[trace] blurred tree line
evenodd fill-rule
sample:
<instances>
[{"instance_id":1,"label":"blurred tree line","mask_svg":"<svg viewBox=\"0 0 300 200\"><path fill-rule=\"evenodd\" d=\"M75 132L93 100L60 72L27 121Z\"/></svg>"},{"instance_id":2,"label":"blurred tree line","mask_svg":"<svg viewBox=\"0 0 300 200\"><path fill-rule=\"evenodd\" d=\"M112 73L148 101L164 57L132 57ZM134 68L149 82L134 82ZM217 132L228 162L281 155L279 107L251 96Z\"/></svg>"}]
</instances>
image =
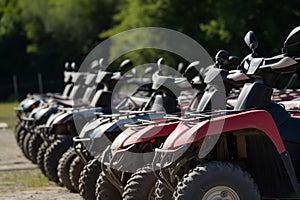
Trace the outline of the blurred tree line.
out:
<instances>
[{"instance_id":1,"label":"blurred tree line","mask_svg":"<svg viewBox=\"0 0 300 200\"><path fill-rule=\"evenodd\" d=\"M36 78L36 73L40 72L50 80L62 79L63 64L67 61L75 61L80 65L86 55L99 43L110 36L129 29L148 26L163 27L173 29L186 34L200 43L213 56L220 49L229 50L231 54L243 57L249 52L243 41L244 34L250 29L255 32L259 41L259 47L258 52L263 56L272 56L279 52L286 36L293 28L299 25L300 13L300 1L256 0L249 1L231 0L226 1L198 0L189 0L185 1L177 0L55 0L0 0L0 73L2 84L10 83L12 75L17 75L19 79L31 80ZM164 52L149 50L129 54L136 65L148 62L155 62ZM176 59L169 57L170 63L176 63ZM1 96L0 101L5 97Z\"/></svg>"}]
</instances>

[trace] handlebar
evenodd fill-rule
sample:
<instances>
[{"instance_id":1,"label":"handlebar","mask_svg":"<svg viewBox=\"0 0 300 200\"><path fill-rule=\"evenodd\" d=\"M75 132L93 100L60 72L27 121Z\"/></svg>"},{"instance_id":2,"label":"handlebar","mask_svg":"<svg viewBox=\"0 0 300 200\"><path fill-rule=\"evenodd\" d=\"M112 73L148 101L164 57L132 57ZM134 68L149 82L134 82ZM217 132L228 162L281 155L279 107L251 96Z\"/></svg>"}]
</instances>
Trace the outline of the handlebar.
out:
<instances>
[{"instance_id":1,"label":"handlebar","mask_svg":"<svg viewBox=\"0 0 300 200\"><path fill-rule=\"evenodd\" d=\"M124 116L126 115L116 114L104 114L101 112L95 112L95 114L99 114L97 115L101 114L101 117L108 118L119 117Z\"/></svg>"},{"instance_id":2,"label":"handlebar","mask_svg":"<svg viewBox=\"0 0 300 200\"><path fill-rule=\"evenodd\" d=\"M27 121L34 121L34 118L30 117L21 117L22 120Z\"/></svg>"},{"instance_id":3,"label":"handlebar","mask_svg":"<svg viewBox=\"0 0 300 200\"><path fill-rule=\"evenodd\" d=\"M138 111L123 110L122 110L118 112L121 112L119 113L130 114L136 114L151 113L157 113L157 112L152 110Z\"/></svg>"},{"instance_id":4,"label":"handlebar","mask_svg":"<svg viewBox=\"0 0 300 200\"><path fill-rule=\"evenodd\" d=\"M162 123L163 122L156 122L148 120L143 120L145 121L138 121L134 123L129 124L125 124L124 127L128 128L139 127L144 127L150 125L158 125Z\"/></svg>"},{"instance_id":5,"label":"handlebar","mask_svg":"<svg viewBox=\"0 0 300 200\"><path fill-rule=\"evenodd\" d=\"M59 110L62 111L86 111L93 110L102 109L102 107L87 107L89 108L85 107L72 108L74 107L69 108L63 107L59 107ZM96 113L99 111L94 112Z\"/></svg>"},{"instance_id":6,"label":"handlebar","mask_svg":"<svg viewBox=\"0 0 300 200\"><path fill-rule=\"evenodd\" d=\"M121 113L111 114L102 114L101 112L99 113L100 112L95 112L95 114L101 114L101 117L108 118L114 118L114 117L116 118L126 116L132 115L147 114L155 113L156 114L165 114L163 113L162 113L154 111L148 110L150 111L135 111L126 110L122 111L118 111Z\"/></svg>"}]
</instances>

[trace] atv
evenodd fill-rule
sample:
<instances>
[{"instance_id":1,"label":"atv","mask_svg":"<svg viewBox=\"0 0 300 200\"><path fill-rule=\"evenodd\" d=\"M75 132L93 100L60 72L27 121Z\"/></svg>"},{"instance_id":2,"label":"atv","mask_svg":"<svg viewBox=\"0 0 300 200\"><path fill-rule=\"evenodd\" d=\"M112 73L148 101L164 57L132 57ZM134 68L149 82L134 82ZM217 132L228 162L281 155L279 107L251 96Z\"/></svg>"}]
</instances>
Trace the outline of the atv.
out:
<instances>
[{"instance_id":1,"label":"atv","mask_svg":"<svg viewBox=\"0 0 300 200\"><path fill-rule=\"evenodd\" d=\"M45 124L50 116L55 113L60 109L66 109L66 107L71 107L82 106L86 105L91 98L91 93L96 89L94 82L96 78L96 74L99 70L99 65L91 65L89 73L81 72L76 72L73 76L74 85L70 94L70 98L56 98L50 97L46 99L36 101L43 101L39 106L33 109L27 116L23 116L20 118L22 123L21 130L17 131L18 135L18 143L22 150L25 156L34 163L36 163L37 150L42 142L42 137L41 139L40 134L36 134L39 126ZM81 83L84 82L84 84Z\"/></svg>"},{"instance_id":2,"label":"atv","mask_svg":"<svg viewBox=\"0 0 300 200\"><path fill-rule=\"evenodd\" d=\"M94 192L97 178L101 171L101 164L98 159L99 154L105 149L107 145L113 141L122 131L124 129L124 125L131 122L135 122L147 120L164 120L163 116L167 114L174 116L180 115L181 109L187 109L183 106L178 108L178 100L181 95L179 94L190 87L185 78L175 78L162 75L163 63L163 59L159 59L158 64L159 70L151 76L153 81L152 86L153 92L147 104L139 111L123 111L119 113L111 115L106 115L86 125L79 137L74 138L75 144L75 149L78 154L86 164L86 167L83 172L80 179L80 192L84 199L95 199ZM193 101L192 105L197 104L198 95L191 101ZM172 85L173 90L168 89ZM202 87L197 86L201 89Z\"/></svg>"},{"instance_id":3,"label":"atv","mask_svg":"<svg viewBox=\"0 0 300 200\"><path fill-rule=\"evenodd\" d=\"M104 112L97 109L88 109L80 110L72 112L68 112L60 113L60 115L54 117L52 122L50 118L48 121L50 125L45 128L50 128L50 130L56 126L60 126L69 122L76 124L76 130L68 133L72 134L69 138L70 140L74 139L74 146L78 146L78 148L82 148L81 143L77 145L81 140L76 139L79 133L85 130L87 126L93 127L95 123L106 121L102 119L110 118L107 116L114 116L110 113L113 111L128 109L133 110L137 110L144 106L148 101L153 91L149 82L149 79L144 77L140 78L135 77L134 69L132 71L132 75L118 73L113 76L113 80L118 77L122 79L122 83L125 81L132 84L139 86L132 94L124 98L115 106L112 106L110 112ZM57 177L69 190L74 191L78 191L79 189L78 181L80 173L86 162L90 155L84 155L84 150L78 156L70 145L63 145L65 150L63 154L59 158L57 169ZM120 71L128 71L127 69L131 67L128 64L124 65L124 61L122 65L121 63ZM47 136L45 138L57 137L57 134L46 131ZM111 97L106 97L98 100L98 102L103 103L106 101L111 100ZM152 67L150 65L145 71L144 75L152 71ZM109 86L112 90L116 83L110 81ZM94 98L100 98L96 94ZM80 127L78 127L78 123L81 123ZM111 104L107 104L107 106L111 106ZM55 141L55 139L51 139L51 141ZM140 86L141 82L144 85ZM75 116L82 116L79 118ZM45 127L40 127L44 129ZM81 131L82 126L83 130Z\"/></svg>"},{"instance_id":4,"label":"atv","mask_svg":"<svg viewBox=\"0 0 300 200\"><path fill-rule=\"evenodd\" d=\"M250 32L245 36L245 41L253 52L242 61L241 68L249 77L253 79L253 83L246 83L243 88L233 111L226 111L225 115L202 116L200 121L196 118L183 121L169 136L162 147L155 150L156 154L153 164L154 168L160 167L160 172L156 174L160 181L157 186L158 197L173 192L173 199L191 199L195 197L202 199L273 199L300 198L299 182L300 176L299 156L300 138L295 132L300 129L300 118L293 116L280 105L271 101L273 87L282 74L294 73L300 59L290 54L286 49L300 43L300 27L296 27L289 35L284 43L282 54L269 58L257 57L255 50L258 44L254 32Z\"/></svg>"},{"instance_id":5,"label":"atv","mask_svg":"<svg viewBox=\"0 0 300 200\"><path fill-rule=\"evenodd\" d=\"M102 173L98 179L97 192L98 197L105 196L108 191L116 190L120 192L114 194L117 199L121 199L121 194L126 199L145 199L153 197L154 193L153 189L156 181L156 176L152 173L148 172L152 170L149 168L151 156L147 157L145 154L153 152L155 148L159 147L170 133L175 129L179 122L180 118L166 115L167 121L160 122L154 121L147 121L143 123L132 124L126 125L131 127L122 132L106 150L102 156ZM200 66L199 62L194 62L189 65L185 73L192 73L195 77L191 83L193 87L201 87L201 92L202 96L196 108L187 110L182 117L196 114L198 112L208 112L212 107L212 103L211 98L219 96L222 89L217 82L221 80L225 85L225 95L229 97L229 92L235 87L237 88L243 84L243 77L249 79L237 69L233 71L229 74L225 68L229 66L237 66L237 57L229 56L228 51L220 50L216 56L216 67L210 67L205 70L202 67L203 74L199 73ZM133 161L132 154L127 154L128 151L135 154L144 153ZM114 169L118 169L123 172L117 176ZM129 169L132 171L138 170L134 174L128 173ZM205 76L204 80L198 81L201 76ZM130 174L126 180L124 174ZM217 105L221 107L226 105ZM204 93L204 88L206 88Z\"/></svg>"},{"instance_id":6,"label":"atv","mask_svg":"<svg viewBox=\"0 0 300 200\"><path fill-rule=\"evenodd\" d=\"M111 108L112 104L111 99L112 92L115 85L121 78L119 72L98 71L98 73L92 77L88 76L85 82L93 86L85 90L85 96L89 96L93 97L90 101L72 100L70 104L77 105L78 107L67 108L54 106L48 109L56 109L57 111L51 113L50 117L47 117L47 120L45 124L39 125L34 127L33 137L40 137L39 147L33 150L36 155L37 153L37 163L44 174L51 180L58 183L57 168L58 162L62 155L72 144L72 137L76 136L83 126L87 122L95 117L94 112L97 111L103 113L111 113ZM120 68L125 68L132 65L130 60L126 60L121 63ZM43 116L48 113L42 113ZM35 114L36 119L38 118Z\"/></svg>"}]
</instances>

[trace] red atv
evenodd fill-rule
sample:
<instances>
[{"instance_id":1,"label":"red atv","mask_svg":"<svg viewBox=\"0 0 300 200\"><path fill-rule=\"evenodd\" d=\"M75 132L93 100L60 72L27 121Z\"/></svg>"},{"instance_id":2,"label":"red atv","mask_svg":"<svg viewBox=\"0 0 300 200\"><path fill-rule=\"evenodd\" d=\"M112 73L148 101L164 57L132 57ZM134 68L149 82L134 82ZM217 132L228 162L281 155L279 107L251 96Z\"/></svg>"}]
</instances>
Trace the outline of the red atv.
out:
<instances>
[{"instance_id":1,"label":"red atv","mask_svg":"<svg viewBox=\"0 0 300 200\"><path fill-rule=\"evenodd\" d=\"M153 150L161 145L169 134L176 128L179 122L179 118L166 116L167 122L147 121L141 123L129 125L132 127L122 132L107 149L102 156L102 170L103 172L98 181L98 194L103 196L105 192L117 190L122 194L124 199L141 199L154 198L154 193L153 189L157 180L155 176L150 168L145 169L144 166L151 166L153 156L150 155ZM227 62L225 66L229 64L234 67L238 66L236 57L229 57L228 53L224 51L220 51L216 57L218 67L210 68L208 72L205 73L205 79L203 80L207 85L206 90L201 99L198 105L198 107L185 113L185 115L189 115L193 116L199 112L208 111L213 107L218 106L218 109L222 109L226 108L224 100L217 105L212 105L211 101L213 97L219 98L228 96L233 87L238 87L243 85L245 79L249 80L249 78L238 70L235 70L230 73L224 69L224 60ZM190 64L185 73L199 74L199 62L195 62ZM138 170L136 173L132 174L125 188L126 180L124 182L124 177L128 177L128 168L132 171ZM137 160L133 160L132 154L126 152L137 154ZM114 193L115 197L121 198L120 194ZM119 169L118 173L113 169ZM121 176L119 171L123 171ZM191 73L194 69L196 71Z\"/></svg>"},{"instance_id":2,"label":"red atv","mask_svg":"<svg viewBox=\"0 0 300 200\"><path fill-rule=\"evenodd\" d=\"M290 33L285 42L282 54L271 58L256 58L255 50L258 44L252 31L246 35L245 40L248 45L254 52L242 62L241 66L248 76L254 79L254 83L246 83L243 88L233 111L228 111L225 115L208 117L200 121L196 118L181 122L167 139L162 148L156 150L153 166L161 168L160 173L156 173L160 181L157 186L157 193L158 197L174 191L173 198L178 199L217 199L247 199L251 200L265 198L269 199L300 198L299 182L300 178L300 134L296 134L300 129L300 118L292 116L281 106L271 101L272 88L282 74L294 73L299 60L287 52L287 48L300 43L300 27L297 27Z\"/></svg>"}]
</instances>

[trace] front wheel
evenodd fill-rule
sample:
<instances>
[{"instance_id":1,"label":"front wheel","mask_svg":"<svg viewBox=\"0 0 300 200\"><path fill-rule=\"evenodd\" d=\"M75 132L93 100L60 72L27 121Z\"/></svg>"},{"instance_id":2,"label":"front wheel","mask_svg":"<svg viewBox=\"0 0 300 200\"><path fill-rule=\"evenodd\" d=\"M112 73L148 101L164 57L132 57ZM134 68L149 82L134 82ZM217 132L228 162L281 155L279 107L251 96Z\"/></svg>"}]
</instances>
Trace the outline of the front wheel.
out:
<instances>
[{"instance_id":1,"label":"front wheel","mask_svg":"<svg viewBox=\"0 0 300 200\"><path fill-rule=\"evenodd\" d=\"M48 147L49 147L49 144L48 143L44 141L39 148L37 155L37 165L40 169L43 175L47 176L46 173L44 166L44 156Z\"/></svg>"},{"instance_id":2,"label":"front wheel","mask_svg":"<svg viewBox=\"0 0 300 200\"><path fill-rule=\"evenodd\" d=\"M101 165L100 161L97 160L99 159L92 159L94 160L90 160L87 165L85 165L80 175L79 184L79 192L83 199L90 200L95 200L96 198L95 194L96 190L96 186L97 180L101 172Z\"/></svg>"},{"instance_id":3,"label":"front wheel","mask_svg":"<svg viewBox=\"0 0 300 200\"><path fill-rule=\"evenodd\" d=\"M19 135L22 128L24 128L24 124L23 123L21 120L18 120L15 126L14 133L15 138L18 143L18 141Z\"/></svg>"},{"instance_id":4,"label":"front wheel","mask_svg":"<svg viewBox=\"0 0 300 200\"><path fill-rule=\"evenodd\" d=\"M168 189L166 187L162 182L158 180L155 185L155 200L168 200L172 199L172 196L173 192L172 192Z\"/></svg>"},{"instance_id":5,"label":"front wheel","mask_svg":"<svg viewBox=\"0 0 300 200\"><path fill-rule=\"evenodd\" d=\"M57 169L59 162L60 159L63 155L72 145L72 139L67 137L59 139L58 139L53 142L46 151L44 158L44 166L46 174L49 179L50 180L57 183L59 182L59 178L57 173L58 173Z\"/></svg>"},{"instance_id":6,"label":"front wheel","mask_svg":"<svg viewBox=\"0 0 300 200\"><path fill-rule=\"evenodd\" d=\"M81 172L83 169L85 165L84 163L78 155L76 155L76 156L73 160L70 166L69 175L71 183L73 187L76 192L79 192L79 180Z\"/></svg>"},{"instance_id":7,"label":"front wheel","mask_svg":"<svg viewBox=\"0 0 300 200\"><path fill-rule=\"evenodd\" d=\"M74 187L72 185L69 174L70 167L72 162L76 157L77 154L76 153L73 147L70 147L63 155L59 161L58 168L57 168L59 180L67 189L71 191L75 191Z\"/></svg>"},{"instance_id":8,"label":"front wheel","mask_svg":"<svg viewBox=\"0 0 300 200\"><path fill-rule=\"evenodd\" d=\"M37 163L37 157L38 151L43 142L43 140L41 136L39 135L41 134L34 133L31 137L29 141L28 152L29 150L29 156L32 162L35 164Z\"/></svg>"},{"instance_id":9,"label":"front wheel","mask_svg":"<svg viewBox=\"0 0 300 200\"><path fill-rule=\"evenodd\" d=\"M29 142L32 136L33 135L29 132L26 132L28 133L24 136L23 140L22 149L21 149L23 153L23 154L28 160L32 161L30 156L29 153Z\"/></svg>"},{"instance_id":10,"label":"front wheel","mask_svg":"<svg viewBox=\"0 0 300 200\"><path fill-rule=\"evenodd\" d=\"M121 195L119 191L107 178L103 172L101 172L99 177L97 181L96 190L96 199L99 200L112 200L110 199L117 200L122 200L122 199Z\"/></svg>"},{"instance_id":11,"label":"front wheel","mask_svg":"<svg viewBox=\"0 0 300 200\"><path fill-rule=\"evenodd\" d=\"M133 200L137 199L142 200L154 200L155 196L154 192L155 190L155 184L157 180L156 176L155 175L151 170L150 172L148 167L144 169L140 169L135 172L127 182L127 183L124 189L123 195L123 199L126 200Z\"/></svg>"},{"instance_id":12,"label":"front wheel","mask_svg":"<svg viewBox=\"0 0 300 200\"><path fill-rule=\"evenodd\" d=\"M181 200L186 199L193 199L196 197L201 200L227 199L236 200L260 200L260 194L257 186L254 181L247 172L242 170L241 168L230 163L218 162L211 162L198 166L185 175L181 182L177 186L175 193L173 194L173 198Z\"/></svg>"}]
</instances>

